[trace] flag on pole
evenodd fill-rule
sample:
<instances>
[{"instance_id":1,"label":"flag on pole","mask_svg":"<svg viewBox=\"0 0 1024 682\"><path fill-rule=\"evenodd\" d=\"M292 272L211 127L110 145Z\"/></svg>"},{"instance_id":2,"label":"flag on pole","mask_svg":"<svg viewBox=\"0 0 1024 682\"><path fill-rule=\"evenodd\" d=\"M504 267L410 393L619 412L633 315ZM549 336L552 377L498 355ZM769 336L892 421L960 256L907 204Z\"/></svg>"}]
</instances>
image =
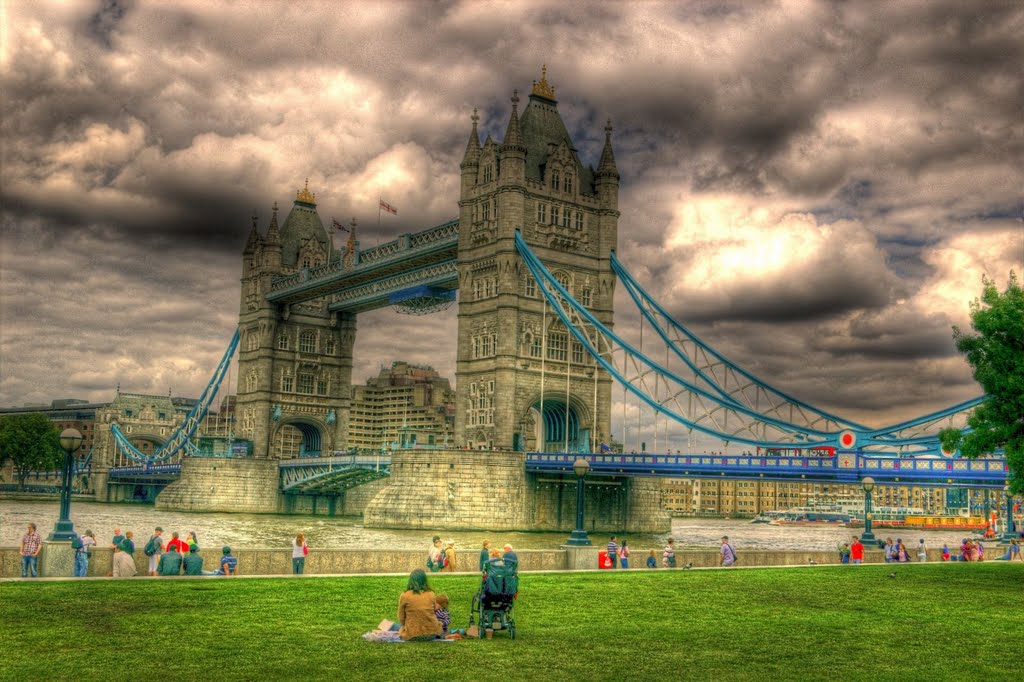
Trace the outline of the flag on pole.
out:
<instances>
[{"instance_id":1,"label":"flag on pole","mask_svg":"<svg viewBox=\"0 0 1024 682\"><path fill-rule=\"evenodd\" d=\"M601 452L606 453L611 453L612 449L606 444L601 442L600 447Z\"/></svg>"},{"instance_id":2,"label":"flag on pole","mask_svg":"<svg viewBox=\"0 0 1024 682\"><path fill-rule=\"evenodd\" d=\"M397 208L389 204L381 199L379 202L379 208L392 214L397 215Z\"/></svg>"},{"instance_id":3,"label":"flag on pole","mask_svg":"<svg viewBox=\"0 0 1024 682\"><path fill-rule=\"evenodd\" d=\"M349 232L349 229L340 223L335 219L332 216L332 219L333 227L337 229L342 231Z\"/></svg>"}]
</instances>

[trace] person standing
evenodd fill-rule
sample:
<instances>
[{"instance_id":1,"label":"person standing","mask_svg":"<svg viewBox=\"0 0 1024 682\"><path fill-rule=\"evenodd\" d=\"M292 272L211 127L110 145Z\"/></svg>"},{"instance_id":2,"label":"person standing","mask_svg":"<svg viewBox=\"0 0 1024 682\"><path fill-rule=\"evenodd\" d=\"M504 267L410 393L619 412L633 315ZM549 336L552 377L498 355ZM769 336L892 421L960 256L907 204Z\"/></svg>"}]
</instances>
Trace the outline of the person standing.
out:
<instances>
[{"instance_id":1,"label":"person standing","mask_svg":"<svg viewBox=\"0 0 1024 682\"><path fill-rule=\"evenodd\" d=\"M852 536L853 541L850 547L850 553L852 564L863 564L863 559L864 547L860 540L857 536Z\"/></svg>"},{"instance_id":2,"label":"person standing","mask_svg":"<svg viewBox=\"0 0 1024 682\"><path fill-rule=\"evenodd\" d=\"M133 539L133 532L129 530L125 532L124 538L119 546L121 550L134 559L135 545Z\"/></svg>"},{"instance_id":3,"label":"person standing","mask_svg":"<svg viewBox=\"0 0 1024 682\"><path fill-rule=\"evenodd\" d=\"M886 538L884 546L885 558L886 563L891 563L895 560L896 550L896 546L893 542L892 537Z\"/></svg>"},{"instance_id":4,"label":"person standing","mask_svg":"<svg viewBox=\"0 0 1024 682\"><path fill-rule=\"evenodd\" d=\"M432 545L428 552L427 568L432 572L440 571L444 566L444 556L441 538L435 535L432 540Z\"/></svg>"},{"instance_id":5,"label":"person standing","mask_svg":"<svg viewBox=\"0 0 1024 682\"><path fill-rule=\"evenodd\" d=\"M23 537L20 545L21 563L21 578L31 577L37 577L38 557L42 541L34 523L29 523L27 527L27 532Z\"/></svg>"},{"instance_id":6,"label":"person standing","mask_svg":"<svg viewBox=\"0 0 1024 682\"><path fill-rule=\"evenodd\" d=\"M171 551L172 547L173 547L175 551L181 555L188 551L187 544L181 540L177 531L172 531L172 539L167 544L164 551Z\"/></svg>"},{"instance_id":7,"label":"person standing","mask_svg":"<svg viewBox=\"0 0 1024 682\"><path fill-rule=\"evenodd\" d=\"M668 568L676 568L676 560L674 544L674 538L669 537L666 545L663 551L662 560L663 567Z\"/></svg>"},{"instance_id":8,"label":"person standing","mask_svg":"<svg viewBox=\"0 0 1024 682\"><path fill-rule=\"evenodd\" d=\"M74 566L74 577L87 577L89 557L91 556L91 548L96 545L95 534L90 530L86 530L84 534L78 538L77 548L73 541L72 545L75 549Z\"/></svg>"},{"instance_id":9,"label":"person standing","mask_svg":"<svg viewBox=\"0 0 1024 682\"><path fill-rule=\"evenodd\" d=\"M502 560L508 565L512 562L514 562L516 568L518 565L518 557L516 553L515 553L511 544L505 544L503 549Z\"/></svg>"},{"instance_id":10,"label":"person standing","mask_svg":"<svg viewBox=\"0 0 1024 682\"><path fill-rule=\"evenodd\" d=\"M129 552L125 551L126 544L123 540L114 550L112 561L112 576L116 578L119 577L132 577L136 575L137 571L133 556Z\"/></svg>"},{"instance_id":11,"label":"person standing","mask_svg":"<svg viewBox=\"0 0 1024 682\"><path fill-rule=\"evenodd\" d=\"M630 554L627 541L623 540L621 545L619 549L619 564L621 569L628 569L628 563Z\"/></svg>"},{"instance_id":12,"label":"person standing","mask_svg":"<svg viewBox=\"0 0 1024 682\"><path fill-rule=\"evenodd\" d=\"M917 549L917 557L919 562L927 562L927 550L924 539L920 537L919 542Z\"/></svg>"},{"instance_id":13,"label":"person standing","mask_svg":"<svg viewBox=\"0 0 1024 682\"><path fill-rule=\"evenodd\" d=\"M110 547L115 549L119 547L121 543L125 538L121 531L121 527L115 527L114 534L112 538Z\"/></svg>"},{"instance_id":14,"label":"person standing","mask_svg":"<svg viewBox=\"0 0 1024 682\"><path fill-rule=\"evenodd\" d=\"M728 541L728 536L722 536L721 540L720 561L720 565L726 567L730 567L734 565L736 561L736 556L734 548L732 546Z\"/></svg>"},{"instance_id":15,"label":"person standing","mask_svg":"<svg viewBox=\"0 0 1024 682\"><path fill-rule=\"evenodd\" d=\"M157 576L157 567L159 562L160 556L164 552L162 537L163 529L158 526L151 537L147 542L144 548L144 552L149 559L149 576Z\"/></svg>"},{"instance_id":16,"label":"person standing","mask_svg":"<svg viewBox=\"0 0 1024 682\"><path fill-rule=\"evenodd\" d=\"M615 569L616 565L616 559L618 555L618 551L619 547L617 543L617 536L612 535L607 546L607 554L610 569Z\"/></svg>"},{"instance_id":17,"label":"person standing","mask_svg":"<svg viewBox=\"0 0 1024 682\"><path fill-rule=\"evenodd\" d=\"M292 554L293 574L299 575L303 574L305 558L308 554L308 547L305 540L304 534L299 532L292 542Z\"/></svg>"},{"instance_id":18,"label":"person standing","mask_svg":"<svg viewBox=\"0 0 1024 682\"><path fill-rule=\"evenodd\" d=\"M479 558L479 567L480 573L484 571L489 560L489 555L490 541L484 540L482 544L482 549Z\"/></svg>"},{"instance_id":19,"label":"person standing","mask_svg":"<svg viewBox=\"0 0 1024 682\"><path fill-rule=\"evenodd\" d=\"M456 568L456 559L455 542L448 542L444 551L444 565L443 570L447 572L455 572Z\"/></svg>"}]
</instances>

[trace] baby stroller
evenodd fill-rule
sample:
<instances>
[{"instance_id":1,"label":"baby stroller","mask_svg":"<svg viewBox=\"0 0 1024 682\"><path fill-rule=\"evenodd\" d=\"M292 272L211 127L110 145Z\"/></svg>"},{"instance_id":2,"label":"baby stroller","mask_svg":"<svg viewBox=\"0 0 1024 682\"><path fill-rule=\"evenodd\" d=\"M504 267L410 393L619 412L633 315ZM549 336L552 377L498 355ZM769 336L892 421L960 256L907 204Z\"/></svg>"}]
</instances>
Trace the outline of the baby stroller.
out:
<instances>
[{"instance_id":1,"label":"baby stroller","mask_svg":"<svg viewBox=\"0 0 1024 682\"><path fill-rule=\"evenodd\" d=\"M503 629L508 631L511 639L515 639L514 601L517 595L518 589L517 562L506 562L500 559L492 559L487 565L481 588L474 596L470 614L469 625L473 626L475 617L479 622L479 637L484 638L486 629L498 630Z\"/></svg>"}]
</instances>

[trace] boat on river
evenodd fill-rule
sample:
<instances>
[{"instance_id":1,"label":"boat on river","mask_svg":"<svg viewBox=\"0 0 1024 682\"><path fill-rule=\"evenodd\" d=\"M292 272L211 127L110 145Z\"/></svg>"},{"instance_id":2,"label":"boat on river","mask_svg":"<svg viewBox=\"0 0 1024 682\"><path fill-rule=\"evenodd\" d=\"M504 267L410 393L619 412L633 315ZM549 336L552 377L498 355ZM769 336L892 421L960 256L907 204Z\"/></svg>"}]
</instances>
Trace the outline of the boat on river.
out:
<instances>
[{"instance_id":1,"label":"boat on river","mask_svg":"<svg viewBox=\"0 0 1024 682\"><path fill-rule=\"evenodd\" d=\"M841 511L808 507L801 507L781 512L776 512L773 518L767 522L772 525L795 525L799 526L812 525L826 525L841 526L850 522L852 518L849 514Z\"/></svg>"}]
</instances>

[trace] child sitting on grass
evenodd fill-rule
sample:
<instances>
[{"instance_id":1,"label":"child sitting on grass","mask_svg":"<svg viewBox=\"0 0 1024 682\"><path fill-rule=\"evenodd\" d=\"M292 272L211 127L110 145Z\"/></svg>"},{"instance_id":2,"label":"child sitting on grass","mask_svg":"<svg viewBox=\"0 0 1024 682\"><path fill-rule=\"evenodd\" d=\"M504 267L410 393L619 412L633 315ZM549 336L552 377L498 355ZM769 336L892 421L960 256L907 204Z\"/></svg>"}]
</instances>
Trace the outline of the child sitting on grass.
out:
<instances>
[{"instance_id":1,"label":"child sitting on grass","mask_svg":"<svg viewBox=\"0 0 1024 682\"><path fill-rule=\"evenodd\" d=\"M450 622L450 614L448 609L449 601L448 596L441 594L435 597L436 608L435 611L435 616L442 626L443 632L443 636L447 635Z\"/></svg>"}]
</instances>

